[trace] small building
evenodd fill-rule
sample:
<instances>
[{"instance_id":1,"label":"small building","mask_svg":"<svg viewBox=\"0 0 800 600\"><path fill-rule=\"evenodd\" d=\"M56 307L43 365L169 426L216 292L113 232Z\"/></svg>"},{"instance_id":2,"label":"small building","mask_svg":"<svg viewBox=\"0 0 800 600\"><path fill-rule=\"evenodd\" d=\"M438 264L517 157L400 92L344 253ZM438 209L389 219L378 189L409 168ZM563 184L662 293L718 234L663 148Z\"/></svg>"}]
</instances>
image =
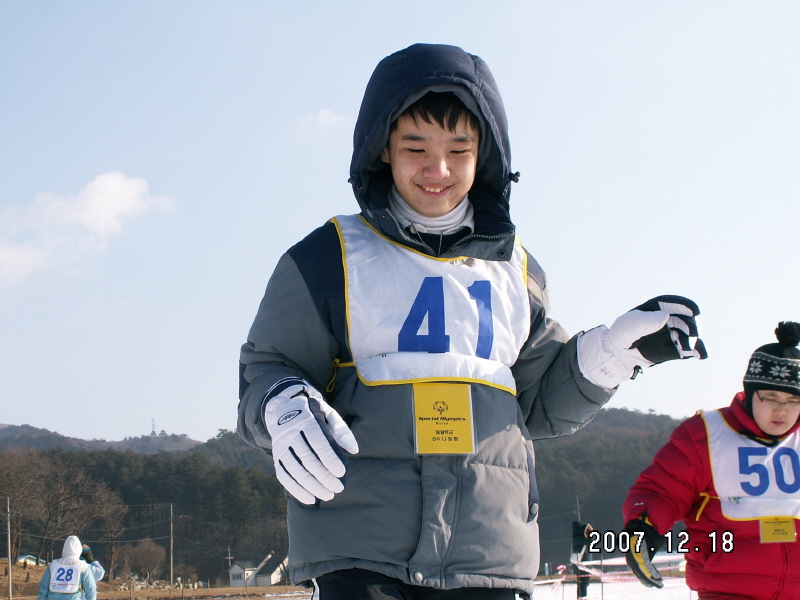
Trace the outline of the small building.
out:
<instances>
[{"instance_id":1,"label":"small building","mask_svg":"<svg viewBox=\"0 0 800 600\"><path fill-rule=\"evenodd\" d=\"M247 587L275 585L286 579L288 556L278 556L270 552L258 565L253 561L235 561L229 569L230 587Z\"/></svg>"},{"instance_id":2,"label":"small building","mask_svg":"<svg viewBox=\"0 0 800 600\"><path fill-rule=\"evenodd\" d=\"M29 565L37 565L37 557L29 554L27 555L20 555L17 560L17 564L23 563ZM43 559L39 559L38 564L41 565L46 565L47 561ZM1 560L7 560L6 558Z\"/></svg>"}]
</instances>

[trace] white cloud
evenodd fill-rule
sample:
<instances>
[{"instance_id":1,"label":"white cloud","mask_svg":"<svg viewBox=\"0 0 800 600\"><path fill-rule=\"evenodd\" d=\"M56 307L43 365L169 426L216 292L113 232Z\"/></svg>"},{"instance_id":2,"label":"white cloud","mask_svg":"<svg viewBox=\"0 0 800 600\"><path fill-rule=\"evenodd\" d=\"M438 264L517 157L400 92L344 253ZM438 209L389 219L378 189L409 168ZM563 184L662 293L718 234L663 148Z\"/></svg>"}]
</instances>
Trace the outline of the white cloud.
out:
<instances>
[{"instance_id":1,"label":"white cloud","mask_svg":"<svg viewBox=\"0 0 800 600\"><path fill-rule=\"evenodd\" d=\"M153 210L163 210L172 207L171 198L148 195L148 183L142 179L128 177L121 173L106 173L96 177L74 196L62 196L49 192L38 194L29 205L15 205L0 209L0 281L14 282L37 270L50 269L71 269L82 258L105 251L111 237L121 232L123 221Z\"/></svg>"},{"instance_id":2,"label":"white cloud","mask_svg":"<svg viewBox=\"0 0 800 600\"><path fill-rule=\"evenodd\" d=\"M316 113L308 114L301 119L297 127L298 131L302 137L309 137L313 135L334 130L343 124L349 124L351 120L348 116L339 115L328 109L322 109Z\"/></svg>"}]
</instances>

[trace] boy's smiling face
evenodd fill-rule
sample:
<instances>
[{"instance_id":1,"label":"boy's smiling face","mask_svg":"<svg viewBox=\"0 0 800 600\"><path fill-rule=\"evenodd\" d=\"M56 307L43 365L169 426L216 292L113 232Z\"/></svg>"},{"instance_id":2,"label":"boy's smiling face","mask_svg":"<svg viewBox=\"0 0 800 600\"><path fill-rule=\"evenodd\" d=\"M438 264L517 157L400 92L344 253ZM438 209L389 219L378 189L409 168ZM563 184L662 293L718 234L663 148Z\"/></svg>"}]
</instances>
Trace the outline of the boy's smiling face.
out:
<instances>
[{"instance_id":1,"label":"boy's smiling face","mask_svg":"<svg viewBox=\"0 0 800 600\"><path fill-rule=\"evenodd\" d=\"M421 119L416 120L404 114L397 121L397 127L391 132L388 144L381 154L381 159L390 165L395 185L403 199L416 211L427 217L436 217L445 215L458 205L471 188L475 178L479 143L479 132L474 129L466 118L460 120L454 131L450 131L435 123L428 123Z\"/></svg>"}]
</instances>

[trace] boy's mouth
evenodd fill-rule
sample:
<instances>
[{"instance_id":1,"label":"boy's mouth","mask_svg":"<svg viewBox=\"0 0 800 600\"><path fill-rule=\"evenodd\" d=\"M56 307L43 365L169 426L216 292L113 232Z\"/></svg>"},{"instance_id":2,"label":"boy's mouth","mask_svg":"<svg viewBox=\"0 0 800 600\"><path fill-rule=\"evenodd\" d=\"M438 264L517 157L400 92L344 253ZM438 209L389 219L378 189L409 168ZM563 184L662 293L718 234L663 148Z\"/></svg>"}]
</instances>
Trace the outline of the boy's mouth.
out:
<instances>
[{"instance_id":1,"label":"boy's mouth","mask_svg":"<svg viewBox=\"0 0 800 600\"><path fill-rule=\"evenodd\" d=\"M430 187L422 185L418 186L421 187L425 192L437 194L440 193L445 190L450 186L440 187Z\"/></svg>"}]
</instances>

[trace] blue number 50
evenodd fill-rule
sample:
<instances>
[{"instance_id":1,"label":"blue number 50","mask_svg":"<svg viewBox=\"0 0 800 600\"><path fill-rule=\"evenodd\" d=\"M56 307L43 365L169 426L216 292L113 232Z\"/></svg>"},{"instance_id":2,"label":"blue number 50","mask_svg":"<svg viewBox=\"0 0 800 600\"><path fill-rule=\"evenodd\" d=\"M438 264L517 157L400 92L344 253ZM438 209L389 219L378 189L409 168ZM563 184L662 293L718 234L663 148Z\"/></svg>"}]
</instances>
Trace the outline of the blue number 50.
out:
<instances>
[{"instance_id":1,"label":"blue number 50","mask_svg":"<svg viewBox=\"0 0 800 600\"><path fill-rule=\"evenodd\" d=\"M758 475L758 484L754 485L749 482L745 481L740 482L741 487L748 495L759 496L765 493L769 486L769 474L765 465L761 464L749 464L750 456L763 456L767 455L767 448L758 448L738 447L739 467L739 472L745 475L749 475L754 473Z\"/></svg>"},{"instance_id":2,"label":"blue number 50","mask_svg":"<svg viewBox=\"0 0 800 600\"><path fill-rule=\"evenodd\" d=\"M777 450L772 457L773 466L775 470L776 482L777 487L784 493L793 494L800 491L800 459L795 451L791 448L784 447ZM767 448L753 448L739 447L738 451L739 457L739 472L744 475L757 474L760 482L755 486L749 482L740 482L741 487L748 495L759 496L766 492L770 484L768 470L764 464L749 464L750 456L767 456ZM781 459L785 455L789 460L793 478L791 482L787 481Z\"/></svg>"}]
</instances>

